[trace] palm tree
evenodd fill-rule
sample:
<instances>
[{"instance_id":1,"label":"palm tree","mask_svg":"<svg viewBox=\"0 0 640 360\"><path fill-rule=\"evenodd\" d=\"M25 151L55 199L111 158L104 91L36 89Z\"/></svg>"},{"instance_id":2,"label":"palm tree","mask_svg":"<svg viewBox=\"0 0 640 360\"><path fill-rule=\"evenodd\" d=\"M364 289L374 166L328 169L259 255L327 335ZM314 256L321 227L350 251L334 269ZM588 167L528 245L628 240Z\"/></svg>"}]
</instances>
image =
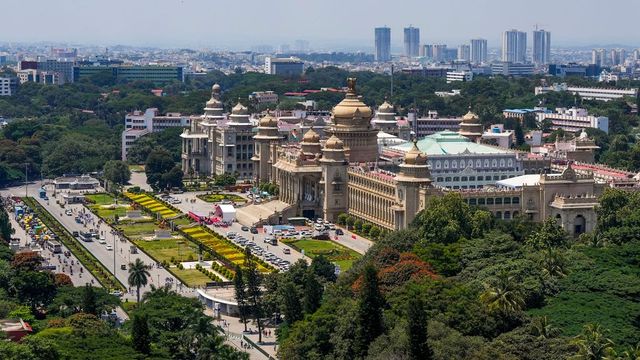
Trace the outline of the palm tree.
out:
<instances>
[{"instance_id":1,"label":"palm tree","mask_svg":"<svg viewBox=\"0 0 640 360\"><path fill-rule=\"evenodd\" d=\"M620 360L635 360L640 359L640 343L639 343L634 346L629 347L628 350L624 351L621 357L620 356Z\"/></svg>"},{"instance_id":2,"label":"palm tree","mask_svg":"<svg viewBox=\"0 0 640 360\"><path fill-rule=\"evenodd\" d=\"M485 303L490 311L497 311L509 316L522 310L525 305L523 293L519 284L516 280L514 276L510 276L506 271L504 271L497 275L495 284L491 285L485 284L485 291L480 295L480 300Z\"/></svg>"},{"instance_id":3,"label":"palm tree","mask_svg":"<svg viewBox=\"0 0 640 360\"><path fill-rule=\"evenodd\" d=\"M138 257L134 263L129 263L129 273L128 282L130 286L135 286L137 291L137 298L138 304L140 301L140 288L147 285L147 279L150 275L149 271L149 266L144 264Z\"/></svg>"},{"instance_id":4,"label":"palm tree","mask_svg":"<svg viewBox=\"0 0 640 360\"><path fill-rule=\"evenodd\" d=\"M577 360L597 360L608 359L613 353L613 349L614 343L604 335L605 330L598 324L588 324L585 325L582 333L574 338L571 342L574 345L578 347L578 352L574 358Z\"/></svg>"},{"instance_id":5,"label":"palm tree","mask_svg":"<svg viewBox=\"0 0 640 360\"><path fill-rule=\"evenodd\" d=\"M560 333L559 329L552 326L548 320L547 315L542 317L538 317L533 319L531 323L531 334L535 336L540 340L552 338L556 336Z\"/></svg>"},{"instance_id":6,"label":"palm tree","mask_svg":"<svg viewBox=\"0 0 640 360\"><path fill-rule=\"evenodd\" d=\"M542 267L542 272L544 277L562 277L566 276L566 272L565 268L566 264L566 261L563 255L557 250L551 249L547 249L549 250L545 253L541 263Z\"/></svg>"}]
</instances>

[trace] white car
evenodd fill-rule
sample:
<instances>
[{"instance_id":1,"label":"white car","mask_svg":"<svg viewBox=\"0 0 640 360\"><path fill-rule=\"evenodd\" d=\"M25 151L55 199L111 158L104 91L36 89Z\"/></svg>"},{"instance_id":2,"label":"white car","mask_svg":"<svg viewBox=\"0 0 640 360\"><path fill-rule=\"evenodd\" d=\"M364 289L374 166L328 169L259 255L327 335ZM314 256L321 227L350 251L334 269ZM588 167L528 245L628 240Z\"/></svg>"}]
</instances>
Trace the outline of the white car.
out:
<instances>
[{"instance_id":1,"label":"white car","mask_svg":"<svg viewBox=\"0 0 640 360\"><path fill-rule=\"evenodd\" d=\"M100 239L99 238L98 243L102 244L106 244L106 240L104 239Z\"/></svg>"},{"instance_id":2,"label":"white car","mask_svg":"<svg viewBox=\"0 0 640 360\"><path fill-rule=\"evenodd\" d=\"M113 251L113 246L111 245L107 245L106 248L108 251Z\"/></svg>"}]
</instances>

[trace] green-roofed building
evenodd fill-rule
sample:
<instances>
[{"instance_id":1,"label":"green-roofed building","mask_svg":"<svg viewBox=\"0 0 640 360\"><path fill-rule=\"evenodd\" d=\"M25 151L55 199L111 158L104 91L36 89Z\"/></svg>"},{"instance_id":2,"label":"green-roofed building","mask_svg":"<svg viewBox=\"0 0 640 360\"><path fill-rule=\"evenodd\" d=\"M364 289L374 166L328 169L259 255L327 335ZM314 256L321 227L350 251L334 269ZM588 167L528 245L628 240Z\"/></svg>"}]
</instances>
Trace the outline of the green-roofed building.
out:
<instances>
[{"instance_id":1,"label":"green-roofed building","mask_svg":"<svg viewBox=\"0 0 640 360\"><path fill-rule=\"evenodd\" d=\"M519 176L525 173L522 164L515 151L494 146L472 142L469 138L452 131L442 131L426 137L416 142L419 150L426 154L430 168L432 181L438 185L454 189L474 189L481 188L487 185L494 185L496 181ZM407 153L414 145L410 142L390 147L392 149Z\"/></svg>"}]
</instances>

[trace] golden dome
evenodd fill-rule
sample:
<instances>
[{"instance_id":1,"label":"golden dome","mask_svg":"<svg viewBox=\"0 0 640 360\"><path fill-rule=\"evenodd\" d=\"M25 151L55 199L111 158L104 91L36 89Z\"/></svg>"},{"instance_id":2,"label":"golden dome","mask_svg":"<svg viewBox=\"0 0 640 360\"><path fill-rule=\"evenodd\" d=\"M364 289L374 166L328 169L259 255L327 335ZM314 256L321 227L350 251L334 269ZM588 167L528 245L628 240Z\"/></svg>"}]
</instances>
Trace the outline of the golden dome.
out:
<instances>
[{"instance_id":1,"label":"golden dome","mask_svg":"<svg viewBox=\"0 0 640 360\"><path fill-rule=\"evenodd\" d=\"M314 128L310 128L304 135L302 139L302 142L307 143L319 143L320 141L320 136L312 129Z\"/></svg>"},{"instance_id":2,"label":"golden dome","mask_svg":"<svg viewBox=\"0 0 640 360\"><path fill-rule=\"evenodd\" d=\"M222 102L218 99L214 97L212 97L206 104L206 108L216 109L218 108L222 108L223 106Z\"/></svg>"},{"instance_id":3,"label":"golden dome","mask_svg":"<svg viewBox=\"0 0 640 360\"><path fill-rule=\"evenodd\" d=\"M341 150L344 148L344 144L339 138L334 135L333 135L326 141L325 146L325 148L328 149L337 150Z\"/></svg>"},{"instance_id":4,"label":"golden dome","mask_svg":"<svg viewBox=\"0 0 640 360\"><path fill-rule=\"evenodd\" d=\"M462 119L464 123L478 123L479 118L478 115L472 112L470 108L468 112L468 113L464 115Z\"/></svg>"},{"instance_id":5,"label":"golden dome","mask_svg":"<svg viewBox=\"0 0 640 360\"><path fill-rule=\"evenodd\" d=\"M269 127L274 128L272 127L277 127L278 125L277 119L272 116L268 111L267 113L264 117L260 119L259 123L259 127Z\"/></svg>"},{"instance_id":6,"label":"golden dome","mask_svg":"<svg viewBox=\"0 0 640 360\"><path fill-rule=\"evenodd\" d=\"M412 149L411 149L405 154L404 163L408 165L427 165L427 156L418 149L416 140L414 140Z\"/></svg>"},{"instance_id":7,"label":"golden dome","mask_svg":"<svg viewBox=\"0 0 640 360\"><path fill-rule=\"evenodd\" d=\"M217 83L212 86L212 93L219 94L221 91L221 86Z\"/></svg>"},{"instance_id":8,"label":"golden dome","mask_svg":"<svg viewBox=\"0 0 640 360\"><path fill-rule=\"evenodd\" d=\"M232 114L237 115L246 115L248 111L247 107L243 106L238 100L238 102L232 109Z\"/></svg>"},{"instance_id":9,"label":"golden dome","mask_svg":"<svg viewBox=\"0 0 640 360\"><path fill-rule=\"evenodd\" d=\"M390 104L385 100L383 104L378 107L378 113L393 113L394 109L392 105Z\"/></svg>"},{"instance_id":10,"label":"golden dome","mask_svg":"<svg viewBox=\"0 0 640 360\"><path fill-rule=\"evenodd\" d=\"M348 78L347 80L349 89L344 99L332 109L332 115L336 118L350 119L358 117L363 118L370 119L372 115L372 110L367 105L363 103L358 95L357 95L355 86L356 82L356 78Z\"/></svg>"}]
</instances>

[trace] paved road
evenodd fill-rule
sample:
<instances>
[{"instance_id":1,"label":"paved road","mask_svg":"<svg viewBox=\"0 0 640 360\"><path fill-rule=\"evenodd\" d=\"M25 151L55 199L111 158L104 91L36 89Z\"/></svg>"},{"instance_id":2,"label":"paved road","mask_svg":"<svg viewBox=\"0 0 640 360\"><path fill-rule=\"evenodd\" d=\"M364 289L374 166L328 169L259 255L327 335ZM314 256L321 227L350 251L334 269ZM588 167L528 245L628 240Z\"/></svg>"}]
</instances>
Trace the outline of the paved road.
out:
<instances>
[{"instance_id":1,"label":"paved road","mask_svg":"<svg viewBox=\"0 0 640 360\"><path fill-rule=\"evenodd\" d=\"M139 257L147 265L155 265L155 261L141 251L136 254L131 254L129 250L132 243L123 238L119 240L117 236L112 235L113 228L106 224L98 225L98 218L86 210L82 204L67 205L64 209L56 203L52 189L47 191L49 198L48 202L38 197L38 186L29 185L28 190L29 196L34 197L42 205L69 231L87 231L93 228L104 236L106 244L101 244L97 241L87 242L79 241L87 249L112 273L114 273L114 257L115 259L115 274L122 283L128 286L128 264ZM174 278L173 283L177 285L181 282L164 269L153 266L149 270L150 274L148 286L141 288L141 295L150 290L152 285L157 286L164 286L167 278ZM94 221L86 225L76 223L74 216L83 210L89 214L88 217ZM10 194L23 197L25 193L24 186L0 191L2 195L6 196ZM136 300L135 287L123 297L128 300ZM190 296L196 296L194 291L183 286L183 295ZM74 212L73 216L64 215L65 209L70 209ZM111 245L114 250L108 250L106 245ZM126 269L122 270L121 265L125 265Z\"/></svg>"}]
</instances>

